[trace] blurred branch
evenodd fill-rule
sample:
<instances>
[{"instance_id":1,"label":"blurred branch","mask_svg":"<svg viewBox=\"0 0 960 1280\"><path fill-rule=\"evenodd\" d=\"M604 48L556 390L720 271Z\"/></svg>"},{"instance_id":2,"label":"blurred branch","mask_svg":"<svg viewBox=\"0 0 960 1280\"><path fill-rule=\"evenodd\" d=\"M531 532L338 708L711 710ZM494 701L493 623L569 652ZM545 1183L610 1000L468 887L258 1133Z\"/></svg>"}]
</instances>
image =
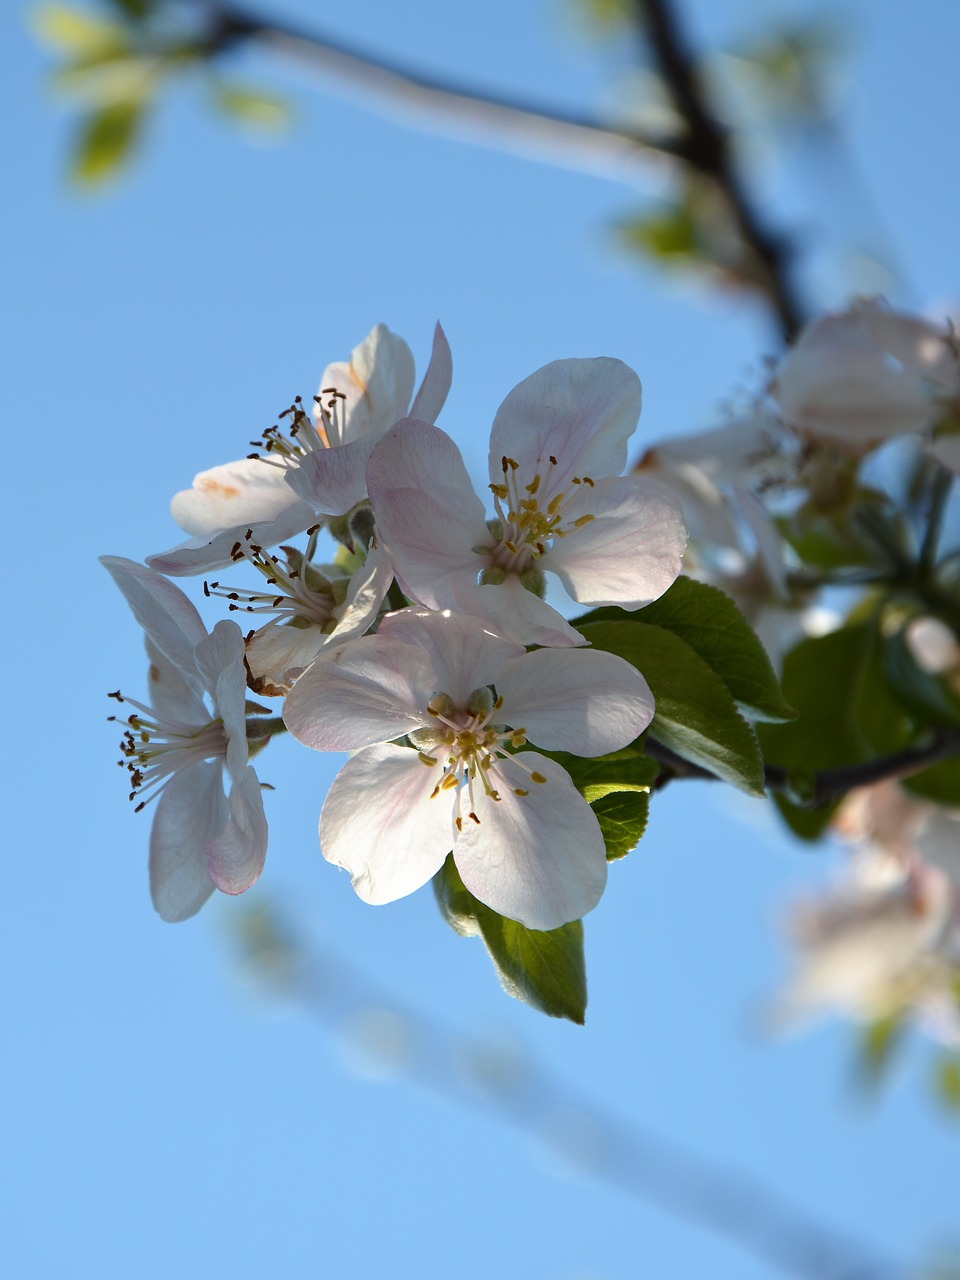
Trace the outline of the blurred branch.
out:
<instances>
[{"instance_id":1,"label":"blurred branch","mask_svg":"<svg viewBox=\"0 0 960 1280\"><path fill-rule=\"evenodd\" d=\"M705 1159L613 1113L607 1113L529 1056L477 1037L469 1037L397 1001L340 958L325 955L293 935L285 921L267 906L240 914L235 932L253 972L364 1054L381 1078L401 1074L432 1094L487 1113L532 1135L569 1165L678 1218L717 1233L800 1280L904 1280L901 1270L810 1218L756 1180Z\"/></svg>"},{"instance_id":2,"label":"blurred branch","mask_svg":"<svg viewBox=\"0 0 960 1280\"><path fill-rule=\"evenodd\" d=\"M456 122L483 131L499 145L532 145L548 148L567 163L575 156L593 166L617 167L652 163L693 163L685 144L671 138L622 129L595 118L556 111L528 101L497 96L428 75L335 40L317 30L310 30L232 5L197 0L209 13L210 29L206 47L212 56L248 41L277 52L295 56L323 75L329 75L395 107L414 109L440 118L444 123Z\"/></svg>"},{"instance_id":3,"label":"blurred branch","mask_svg":"<svg viewBox=\"0 0 960 1280\"><path fill-rule=\"evenodd\" d=\"M692 57L670 0L634 0L639 26L654 55L657 68L687 129L682 154L684 161L722 191L740 235L756 261L759 278L777 316L785 342L796 337L804 321L803 308L789 276L793 251L786 240L769 231L753 208L735 162L730 135L711 112Z\"/></svg>"}]
</instances>

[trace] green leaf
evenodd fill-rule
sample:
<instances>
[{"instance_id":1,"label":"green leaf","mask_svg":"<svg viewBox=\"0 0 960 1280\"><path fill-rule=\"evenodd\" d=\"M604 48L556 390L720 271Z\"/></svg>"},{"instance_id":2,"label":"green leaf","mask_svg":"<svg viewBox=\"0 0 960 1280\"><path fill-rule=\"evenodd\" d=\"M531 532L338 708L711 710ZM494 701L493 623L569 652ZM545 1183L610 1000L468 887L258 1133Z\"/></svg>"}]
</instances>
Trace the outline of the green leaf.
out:
<instances>
[{"instance_id":1,"label":"green leaf","mask_svg":"<svg viewBox=\"0 0 960 1280\"><path fill-rule=\"evenodd\" d=\"M434 888L440 908L449 924L462 936L479 936L486 946L505 990L512 996L551 1016L566 1018L582 1026L585 1020L587 990L582 921L575 921L550 931L536 931L501 916L475 898L463 884L452 857L448 855L445 865L433 879Z\"/></svg>"},{"instance_id":2,"label":"green leaf","mask_svg":"<svg viewBox=\"0 0 960 1280\"><path fill-rule=\"evenodd\" d=\"M48 44L78 56L98 53L108 49L126 48L126 33L121 23L93 16L90 12L58 4L45 4L32 14L33 27L38 37Z\"/></svg>"},{"instance_id":3,"label":"green leaf","mask_svg":"<svg viewBox=\"0 0 960 1280\"><path fill-rule=\"evenodd\" d=\"M576 787L592 807L598 819L604 838L608 861L624 857L636 847L645 832L649 810L649 791L660 770L657 762L642 754L642 738L629 747L606 756L588 759L561 752L544 752L563 766L570 775Z\"/></svg>"},{"instance_id":4,"label":"green leaf","mask_svg":"<svg viewBox=\"0 0 960 1280\"><path fill-rule=\"evenodd\" d=\"M869 1024L863 1032L857 1064L857 1075L861 1085L875 1089L888 1074L902 1040L904 1028L904 1019L901 1011L896 1011Z\"/></svg>"},{"instance_id":5,"label":"green leaf","mask_svg":"<svg viewBox=\"0 0 960 1280\"><path fill-rule=\"evenodd\" d=\"M126 17L135 21L140 20L147 17L155 6L155 0L108 0L112 5Z\"/></svg>"},{"instance_id":6,"label":"green leaf","mask_svg":"<svg viewBox=\"0 0 960 1280\"><path fill-rule=\"evenodd\" d=\"M739 712L725 683L684 639L661 627L632 620L622 621L601 621L581 624L577 627L592 646L619 655L636 667L645 677L657 701L656 714L649 731L652 736L685 759L699 765L750 794L764 795L763 763L755 733Z\"/></svg>"},{"instance_id":7,"label":"green leaf","mask_svg":"<svg viewBox=\"0 0 960 1280\"><path fill-rule=\"evenodd\" d=\"M687 643L725 683L742 710L752 719L779 722L795 719L797 713L785 700L770 660L761 642L733 600L720 589L682 575L658 601L628 615L619 612L619 617L659 626L674 633ZM578 621L591 622L601 611L597 611Z\"/></svg>"},{"instance_id":8,"label":"green leaf","mask_svg":"<svg viewBox=\"0 0 960 1280\"><path fill-rule=\"evenodd\" d=\"M960 700L951 694L944 680L926 671L918 664L907 642L905 628L901 628L885 640L883 647L883 661L885 673L900 702L927 723L952 727L960 725Z\"/></svg>"},{"instance_id":9,"label":"green leaf","mask_svg":"<svg viewBox=\"0 0 960 1280\"><path fill-rule=\"evenodd\" d=\"M901 779L901 785L914 795L948 807L956 807L960 802L960 759L955 758L942 761Z\"/></svg>"},{"instance_id":10,"label":"green leaf","mask_svg":"<svg viewBox=\"0 0 960 1280\"><path fill-rule=\"evenodd\" d=\"M218 109L238 122L264 132L278 132L288 127L291 120L291 110L288 104L280 98L250 87L218 83L214 87L214 102Z\"/></svg>"},{"instance_id":11,"label":"green leaf","mask_svg":"<svg viewBox=\"0 0 960 1280\"><path fill-rule=\"evenodd\" d=\"M129 161L139 137L145 113L144 100L131 98L107 105L87 116L83 121L72 163L72 177L83 184L95 184L115 175L122 166Z\"/></svg>"},{"instance_id":12,"label":"green leaf","mask_svg":"<svg viewBox=\"0 0 960 1280\"><path fill-rule=\"evenodd\" d=\"M936 1092L941 1102L952 1112L960 1114L960 1056L953 1054L943 1057L937 1062L935 1080Z\"/></svg>"}]
</instances>

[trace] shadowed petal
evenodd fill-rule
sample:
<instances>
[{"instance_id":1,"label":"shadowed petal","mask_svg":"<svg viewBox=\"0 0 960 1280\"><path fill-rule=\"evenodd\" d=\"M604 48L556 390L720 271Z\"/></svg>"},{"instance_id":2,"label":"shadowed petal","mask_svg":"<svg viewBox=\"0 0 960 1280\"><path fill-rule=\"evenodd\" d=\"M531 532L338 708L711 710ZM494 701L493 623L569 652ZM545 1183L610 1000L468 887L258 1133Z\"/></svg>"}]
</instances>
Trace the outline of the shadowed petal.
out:
<instances>
[{"instance_id":1,"label":"shadowed petal","mask_svg":"<svg viewBox=\"0 0 960 1280\"><path fill-rule=\"evenodd\" d=\"M480 824L467 820L454 848L454 858L464 884L477 898L501 914L532 929L549 930L579 918L598 904L608 877L604 840L596 817L561 766L532 751L500 761L499 770L506 785L499 788L501 800L478 799ZM548 781L535 784L518 761L539 772ZM511 787L528 793L518 796Z\"/></svg>"},{"instance_id":2,"label":"shadowed petal","mask_svg":"<svg viewBox=\"0 0 960 1280\"><path fill-rule=\"evenodd\" d=\"M206 637L206 629L196 608L180 589L149 568L119 557L102 556L99 561L109 572L126 599L138 623L157 647L187 679L195 678L196 668L194 658L195 646Z\"/></svg>"},{"instance_id":3,"label":"shadowed petal","mask_svg":"<svg viewBox=\"0 0 960 1280\"><path fill-rule=\"evenodd\" d=\"M267 548L276 545L302 532L317 521L317 514L310 505L295 498L275 519L226 528L212 537L201 536L193 538L165 552L147 556L147 563L151 568L169 576L191 576L231 565L236 544L250 531L252 544Z\"/></svg>"},{"instance_id":4,"label":"shadowed petal","mask_svg":"<svg viewBox=\"0 0 960 1280\"><path fill-rule=\"evenodd\" d=\"M229 808L222 786L222 770L219 762L209 761L196 764L171 778L158 801L151 830L149 871L151 895L156 912L167 922L180 922L196 914L213 892L215 887L210 878L204 844L222 830L229 817Z\"/></svg>"},{"instance_id":5,"label":"shadowed petal","mask_svg":"<svg viewBox=\"0 0 960 1280\"><path fill-rule=\"evenodd\" d=\"M449 345L439 321L435 327L431 359L420 388L410 409L409 416L433 425L443 407L452 383L452 357Z\"/></svg>"},{"instance_id":6,"label":"shadowed petal","mask_svg":"<svg viewBox=\"0 0 960 1280\"><path fill-rule=\"evenodd\" d=\"M213 534L226 529L274 519L295 500L285 482L285 469L258 458L244 458L206 470L195 477L192 488L178 492L171 501L171 515L184 531L196 537Z\"/></svg>"},{"instance_id":7,"label":"shadowed petal","mask_svg":"<svg viewBox=\"0 0 960 1280\"><path fill-rule=\"evenodd\" d=\"M254 769L248 766L231 788L229 799L229 819L218 833L204 845L210 879L217 888L229 894L241 894L257 880L263 868L267 848L268 832L260 785Z\"/></svg>"},{"instance_id":8,"label":"shadowed petal","mask_svg":"<svg viewBox=\"0 0 960 1280\"><path fill-rule=\"evenodd\" d=\"M348 870L357 894L368 903L381 904L401 898L421 887L440 869L452 844L452 797L450 791L429 799L440 775L440 767L427 768L413 750L389 745L370 746L346 763L331 786L320 818L320 838L323 855L329 861Z\"/></svg>"}]
</instances>

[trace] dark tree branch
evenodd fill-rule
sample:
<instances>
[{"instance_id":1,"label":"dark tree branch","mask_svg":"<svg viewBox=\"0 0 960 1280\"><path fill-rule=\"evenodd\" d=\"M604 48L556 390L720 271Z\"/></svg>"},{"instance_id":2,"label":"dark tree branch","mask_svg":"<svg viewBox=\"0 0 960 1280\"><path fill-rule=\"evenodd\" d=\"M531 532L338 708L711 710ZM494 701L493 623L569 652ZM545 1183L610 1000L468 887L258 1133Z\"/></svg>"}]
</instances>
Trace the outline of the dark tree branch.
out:
<instances>
[{"instance_id":1,"label":"dark tree branch","mask_svg":"<svg viewBox=\"0 0 960 1280\"><path fill-rule=\"evenodd\" d=\"M738 171L729 134L711 112L691 54L670 0L633 0L644 37L653 52L658 70L687 129L684 158L688 164L723 192L740 235L755 260L761 283L777 316L785 341L792 341L804 323L804 309L792 283L790 270L793 252L789 244L766 227L753 208Z\"/></svg>"},{"instance_id":2,"label":"dark tree branch","mask_svg":"<svg viewBox=\"0 0 960 1280\"><path fill-rule=\"evenodd\" d=\"M815 809L843 796L853 789L886 780L903 778L939 762L960 756L960 730L941 730L926 747L909 749L849 766L809 773L801 779L800 771L769 764L764 765L765 783L771 791L792 792L801 784L806 795L801 807ZM645 753L663 766L663 771L654 784L654 789L661 789L672 781L682 778L719 781L708 769L687 760L654 738L647 738Z\"/></svg>"}]
</instances>

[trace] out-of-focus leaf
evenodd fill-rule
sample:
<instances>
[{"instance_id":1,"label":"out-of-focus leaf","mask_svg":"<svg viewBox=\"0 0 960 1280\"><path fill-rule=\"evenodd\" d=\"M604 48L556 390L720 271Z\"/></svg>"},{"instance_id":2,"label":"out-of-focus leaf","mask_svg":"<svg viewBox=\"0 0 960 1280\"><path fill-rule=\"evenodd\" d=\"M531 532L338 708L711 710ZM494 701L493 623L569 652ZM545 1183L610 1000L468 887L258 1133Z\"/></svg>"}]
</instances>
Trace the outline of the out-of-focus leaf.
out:
<instances>
[{"instance_id":1,"label":"out-of-focus leaf","mask_svg":"<svg viewBox=\"0 0 960 1280\"><path fill-rule=\"evenodd\" d=\"M450 854L444 866L434 878L433 883L438 902L446 920L461 936L479 936L485 944L497 970L504 989L511 995L552 1016L565 1018L582 1025L585 1020L587 993L582 921L575 921L550 931L536 931L501 916L475 898L464 885Z\"/></svg>"},{"instance_id":2,"label":"out-of-focus leaf","mask_svg":"<svg viewBox=\"0 0 960 1280\"><path fill-rule=\"evenodd\" d=\"M955 727L960 724L960 701L949 691L944 680L920 667L907 643L905 629L901 629L885 639L883 647L884 668L890 683L901 703L924 721L935 725Z\"/></svg>"},{"instance_id":3,"label":"out-of-focus leaf","mask_svg":"<svg viewBox=\"0 0 960 1280\"><path fill-rule=\"evenodd\" d=\"M127 47L127 33L121 23L99 17L88 11L57 4L46 4L37 9L32 16L34 30L41 40L66 52L78 56L87 56L106 49Z\"/></svg>"},{"instance_id":4,"label":"out-of-focus leaf","mask_svg":"<svg viewBox=\"0 0 960 1280\"><path fill-rule=\"evenodd\" d=\"M145 101L140 98L131 98L110 104L87 116L82 123L72 163L72 177L81 184L92 185L114 176L131 157L138 141L145 113Z\"/></svg>"},{"instance_id":5,"label":"out-of-focus leaf","mask_svg":"<svg viewBox=\"0 0 960 1280\"><path fill-rule=\"evenodd\" d=\"M155 0L109 0L109 3L126 17L135 20L140 20L147 17L156 6Z\"/></svg>"},{"instance_id":6,"label":"out-of-focus leaf","mask_svg":"<svg viewBox=\"0 0 960 1280\"><path fill-rule=\"evenodd\" d=\"M946 1108L956 1114L960 1115L960 1057L955 1054L942 1057L938 1062L936 1068L935 1082L937 1095Z\"/></svg>"},{"instance_id":7,"label":"out-of-focus leaf","mask_svg":"<svg viewBox=\"0 0 960 1280\"><path fill-rule=\"evenodd\" d=\"M960 759L953 758L935 764L902 779L901 783L910 793L938 804L953 808L960 807Z\"/></svg>"},{"instance_id":8,"label":"out-of-focus leaf","mask_svg":"<svg viewBox=\"0 0 960 1280\"><path fill-rule=\"evenodd\" d=\"M857 1075L861 1085L875 1088L881 1083L888 1073L900 1044L904 1027L902 1014L895 1012L871 1023L863 1032L857 1066Z\"/></svg>"},{"instance_id":9,"label":"out-of-focus leaf","mask_svg":"<svg viewBox=\"0 0 960 1280\"><path fill-rule=\"evenodd\" d=\"M292 114L289 104L280 98L256 89L229 84L217 83L214 90L214 102L218 109L241 124L266 132L278 132L290 126Z\"/></svg>"}]
</instances>

